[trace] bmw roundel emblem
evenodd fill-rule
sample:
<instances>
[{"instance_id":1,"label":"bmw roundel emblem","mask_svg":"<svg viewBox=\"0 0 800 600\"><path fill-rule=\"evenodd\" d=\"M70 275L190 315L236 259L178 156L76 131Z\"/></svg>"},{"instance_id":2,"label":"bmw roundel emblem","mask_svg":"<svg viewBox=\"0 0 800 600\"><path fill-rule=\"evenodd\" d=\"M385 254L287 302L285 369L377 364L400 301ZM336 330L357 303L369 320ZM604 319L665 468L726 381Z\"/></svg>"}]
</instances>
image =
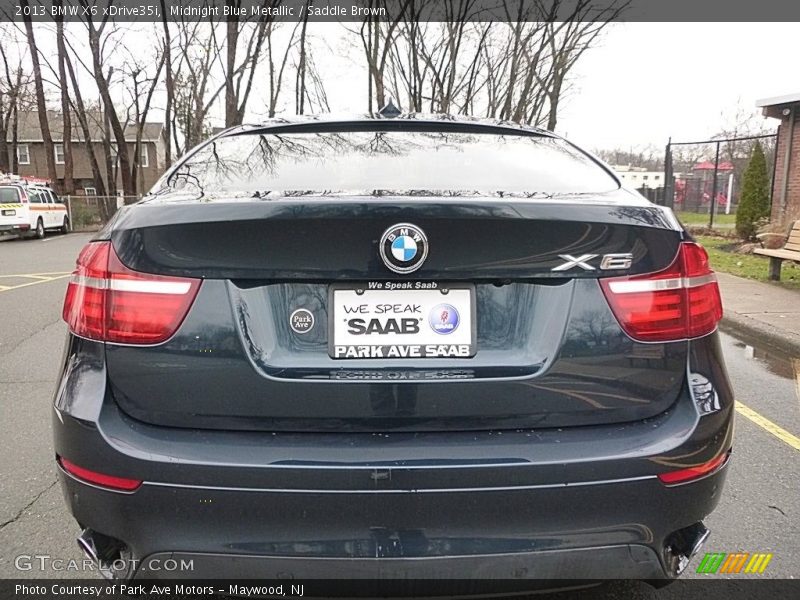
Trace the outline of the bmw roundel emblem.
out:
<instances>
[{"instance_id":1,"label":"bmw roundel emblem","mask_svg":"<svg viewBox=\"0 0 800 600\"><path fill-rule=\"evenodd\" d=\"M379 246L379 250L382 260L389 269L397 273L403 274L410 273L421 267L428 254L428 241L424 233L419 227L406 223L401 223L389 227L382 235Z\"/></svg>"}]
</instances>

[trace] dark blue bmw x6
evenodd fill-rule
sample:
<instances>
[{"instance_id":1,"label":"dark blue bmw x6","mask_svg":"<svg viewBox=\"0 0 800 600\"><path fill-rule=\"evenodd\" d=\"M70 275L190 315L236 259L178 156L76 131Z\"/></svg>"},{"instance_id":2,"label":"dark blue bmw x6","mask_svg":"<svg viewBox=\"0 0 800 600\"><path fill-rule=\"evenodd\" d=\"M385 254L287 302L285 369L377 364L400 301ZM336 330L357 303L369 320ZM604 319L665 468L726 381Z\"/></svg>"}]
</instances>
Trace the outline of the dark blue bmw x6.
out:
<instances>
[{"instance_id":1,"label":"dark blue bmw x6","mask_svg":"<svg viewBox=\"0 0 800 600\"><path fill-rule=\"evenodd\" d=\"M169 576L259 578L609 578L674 579L709 534L702 522L720 498L732 442L733 399L716 331L722 312L718 287L704 250L687 235L671 212L626 189L607 167L567 141L547 131L500 122L403 114L396 118L282 121L229 129L196 148L170 169L142 202L125 208L80 252L62 312L70 330L54 410L56 459L66 500L82 532L79 542L107 576L126 579ZM158 569L167 558L193 565L190 574Z\"/></svg>"}]
</instances>

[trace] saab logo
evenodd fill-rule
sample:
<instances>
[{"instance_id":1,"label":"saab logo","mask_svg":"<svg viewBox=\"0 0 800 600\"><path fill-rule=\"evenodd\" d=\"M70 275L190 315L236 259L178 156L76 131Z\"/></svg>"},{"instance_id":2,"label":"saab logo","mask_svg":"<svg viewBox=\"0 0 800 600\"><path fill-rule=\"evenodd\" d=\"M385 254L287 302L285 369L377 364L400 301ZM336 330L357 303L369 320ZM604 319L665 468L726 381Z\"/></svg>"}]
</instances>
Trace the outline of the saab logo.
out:
<instances>
[{"instance_id":1,"label":"saab logo","mask_svg":"<svg viewBox=\"0 0 800 600\"><path fill-rule=\"evenodd\" d=\"M347 320L348 332L353 335L365 335L378 334L380 335L392 333L399 334L412 334L419 333L419 322L417 318L387 319L383 325L380 319L374 318L367 322L365 319L357 318Z\"/></svg>"},{"instance_id":2,"label":"saab logo","mask_svg":"<svg viewBox=\"0 0 800 600\"><path fill-rule=\"evenodd\" d=\"M764 572L774 554L770 553L706 553L699 565L696 572L710 574L732 574L747 573L760 574Z\"/></svg>"},{"instance_id":3,"label":"saab logo","mask_svg":"<svg viewBox=\"0 0 800 600\"><path fill-rule=\"evenodd\" d=\"M429 315L429 323L431 327L436 333L444 335L450 334L458 328L460 320L459 314L456 308L452 305L443 303L432 308Z\"/></svg>"},{"instance_id":4,"label":"saab logo","mask_svg":"<svg viewBox=\"0 0 800 600\"><path fill-rule=\"evenodd\" d=\"M596 268L587 262L600 256L596 254L584 254L578 257L567 254L563 254L558 257L566 262L550 270L558 272L567 270L578 267L586 271L592 271ZM631 253L613 253L603 255L599 267L602 270L608 270L629 269L632 264L633 257Z\"/></svg>"},{"instance_id":5,"label":"saab logo","mask_svg":"<svg viewBox=\"0 0 800 600\"><path fill-rule=\"evenodd\" d=\"M421 267L427 256L428 250L428 241L423 231L416 226L406 223L400 223L389 228L384 232L379 243L379 253L384 263L390 270L402 274L410 273Z\"/></svg>"}]
</instances>

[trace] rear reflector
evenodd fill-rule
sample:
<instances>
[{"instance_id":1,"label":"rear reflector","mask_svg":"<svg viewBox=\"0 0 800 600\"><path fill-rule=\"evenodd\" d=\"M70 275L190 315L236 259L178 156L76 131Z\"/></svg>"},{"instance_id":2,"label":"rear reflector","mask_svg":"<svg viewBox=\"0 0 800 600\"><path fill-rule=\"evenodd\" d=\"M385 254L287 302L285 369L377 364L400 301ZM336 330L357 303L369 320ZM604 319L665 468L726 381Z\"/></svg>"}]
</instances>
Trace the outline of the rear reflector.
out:
<instances>
[{"instance_id":1,"label":"rear reflector","mask_svg":"<svg viewBox=\"0 0 800 600\"><path fill-rule=\"evenodd\" d=\"M75 334L91 339L128 344L156 344L164 341L173 335L185 317L194 300L200 285L200 280L142 273L131 270L121 263L110 241L88 243L81 252L68 286L63 312L63 318Z\"/></svg>"},{"instance_id":2,"label":"rear reflector","mask_svg":"<svg viewBox=\"0 0 800 600\"><path fill-rule=\"evenodd\" d=\"M141 486L142 481L109 475L89 470L79 466L61 457L57 457L58 462L66 472L83 481L96 485L114 490L125 491L132 491Z\"/></svg>"},{"instance_id":3,"label":"rear reflector","mask_svg":"<svg viewBox=\"0 0 800 600\"><path fill-rule=\"evenodd\" d=\"M703 477L712 473L723 466L727 460L730 454L730 450L705 463L690 468L659 474L658 478L662 483L669 484L675 484L688 482Z\"/></svg>"},{"instance_id":4,"label":"rear reflector","mask_svg":"<svg viewBox=\"0 0 800 600\"><path fill-rule=\"evenodd\" d=\"M699 337L713 332L722 316L722 305L715 274L710 268L705 250L696 243L684 242L680 245L677 257L667 269L656 273L637 276L601 279L600 283L611 308L624 331L634 339L647 342L664 342Z\"/></svg>"}]
</instances>

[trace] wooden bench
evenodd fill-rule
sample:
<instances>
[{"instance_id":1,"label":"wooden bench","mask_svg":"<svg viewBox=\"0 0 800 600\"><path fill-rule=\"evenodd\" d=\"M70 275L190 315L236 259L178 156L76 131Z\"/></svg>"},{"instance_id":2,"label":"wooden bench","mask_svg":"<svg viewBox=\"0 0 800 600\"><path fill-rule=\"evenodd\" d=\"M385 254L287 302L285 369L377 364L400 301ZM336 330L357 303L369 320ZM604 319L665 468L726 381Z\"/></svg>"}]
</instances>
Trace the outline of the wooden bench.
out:
<instances>
[{"instance_id":1,"label":"wooden bench","mask_svg":"<svg viewBox=\"0 0 800 600\"><path fill-rule=\"evenodd\" d=\"M800 220L794 222L784 245L782 249L774 249L758 248L754 250L754 254L763 255L770 258L769 269L769 280L779 281L782 261L789 260L800 263Z\"/></svg>"}]
</instances>

